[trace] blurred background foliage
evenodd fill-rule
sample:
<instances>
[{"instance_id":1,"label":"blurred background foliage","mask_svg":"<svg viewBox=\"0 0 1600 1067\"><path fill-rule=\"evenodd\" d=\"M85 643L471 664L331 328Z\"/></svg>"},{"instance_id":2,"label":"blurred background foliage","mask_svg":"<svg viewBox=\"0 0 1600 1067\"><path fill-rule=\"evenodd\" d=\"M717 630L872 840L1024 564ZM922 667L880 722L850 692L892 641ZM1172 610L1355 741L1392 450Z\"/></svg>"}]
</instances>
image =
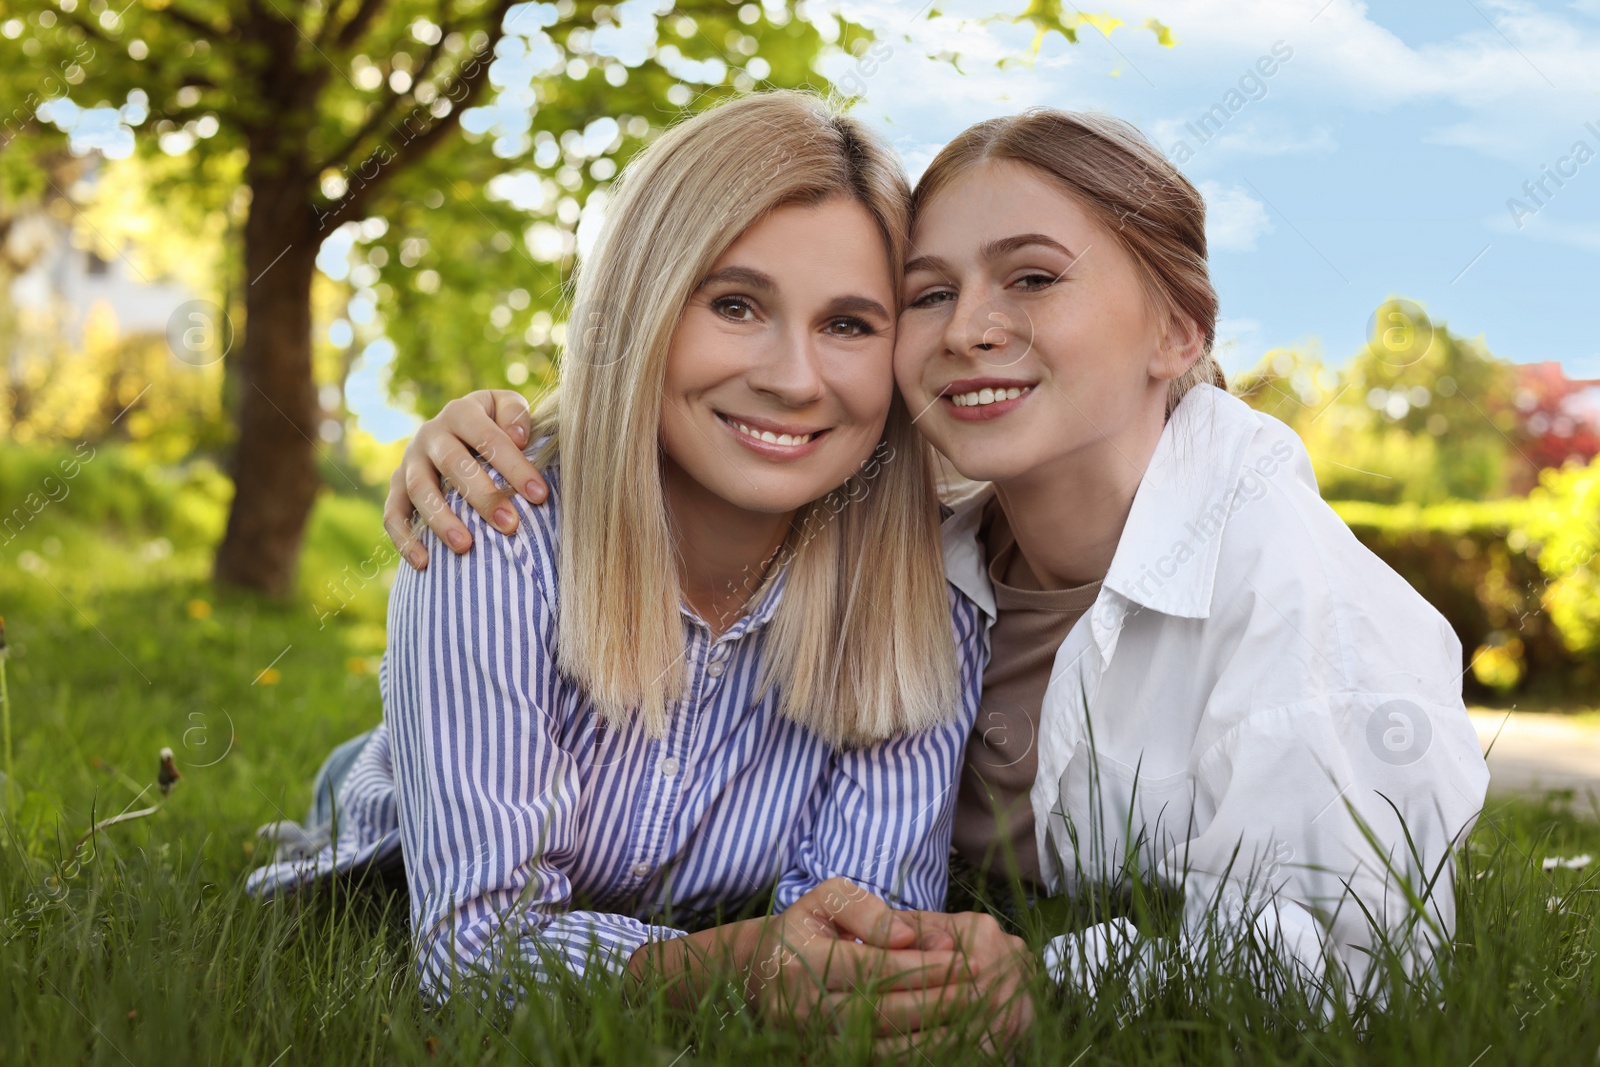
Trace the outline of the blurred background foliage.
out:
<instances>
[{"instance_id":1,"label":"blurred background foliage","mask_svg":"<svg viewBox=\"0 0 1600 1067\"><path fill-rule=\"evenodd\" d=\"M1362 541L1388 562L1444 614L1463 643L1468 690L1560 699L1564 693L1592 693L1600 682L1600 471L1592 410L1600 383L1569 382L1554 364L1516 365L1495 356L1481 339L1458 337L1413 301L1395 298L1375 309L1368 343L1335 372L1311 352L1285 349L1268 353L1256 368L1231 383L1243 399L1289 424L1305 440L1321 490Z\"/></svg>"},{"instance_id":2,"label":"blurred background foliage","mask_svg":"<svg viewBox=\"0 0 1600 1067\"><path fill-rule=\"evenodd\" d=\"M1456 337L1444 323L1427 322L1411 302L1392 301L1377 310L1403 306L1426 338L1395 354L1379 333L1343 367L1331 370L1312 351L1278 350L1231 384L1250 404L1285 421L1306 441L1322 491L1361 540L1394 567L1445 615L1463 643L1467 686L1479 700L1499 693L1553 703L1600 688L1600 462L1582 419L1558 425L1542 414L1559 408L1544 366L1518 366L1495 357L1480 340ZM31 377L13 377L2 414L11 443L0 454L0 495L10 512L0 517L0 561L16 561L10 535L30 522L30 503L136 540L160 537L202 554L220 537L233 488L217 463L217 444L226 438L221 365L197 368L174 363L158 338L119 340L90 320L82 345L38 352ZM342 408L335 416L348 429L327 447L324 476L335 491L321 499L295 599L317 614L341 610L357 590L368 601L392 579L395 562L377 521L377 503L399 446L378 446ZM56 464L82 441L97 451L59 502L42 489ZM349 369L329 345L320 365L332 380ZM337 313L341 297L331 281L320 293ZM547 369L542 363L520 387L531 394ZM367 609L368 622L381 626L381 595ZM117 417L149 381L160 387Z\"/></svg>"},{"instance_id":3,"label":"blurred background foliage","mask_svg":"<svg viewBox=\"0 0 1600 1067\"><path fill-rule=\"evenodd\" d=\"M245 231L264 187L259 166L288 148L256 136L268 126L324 164L299 191L320 219L343 214L321 232L311 277L307 443L323 493L311 522L338 511L357 530L355 500L374 508L402 446L375 441L350 410L355 378L374 379L392 402L425 416L470 388L513 387L531 395L548 385L564 339L566 290L578 253L626 159L680 115L754 86L829 86L818 65L832 54L866 55L872 40L859 25L802 3L547 3L511 5L495 33L478 27L493 5L449 0L314 0L275 18L247 0L206 0L115 9L103 0L21 0L0 13L0 88L17 104L0 126L0 331L10 348L0 372L0 431L7 443L0 480L0 562L14 563L37 504L212 553L228 524L245 362L237 353L213 362L175 358L167 323L121 323L110 305L12 297L16 280L71 261L215 304L243 335L248 329ZM1374 309L1367 345L1327 362L1314 346L1272 351L1232 385L1249 403L1282 419L1306 440L1321 488L1360 536L1442 609L1464 642L1470 686L1512 694L1592 687L1600 658L1600 589L1596 589L1600 520L1596 384L1568 382L1557 364L1514 365L1399 296ZM306 542L318 565L288 582L290 598L320 611L341 599L325 564L369 566L382 545L376 519L359 537ZM447 138L372 182L360 165L415 114L423 124L456 123ZM276 47L317 83L294 114L269 114L248 88L271 79ZM56 503L40 489L47 456L85 444L99 451L68 498ZM1098 17L1032 4L1016 18L1070 39ZM481 90L457 106L445 91L476 55L492 56ZM1146 24L1163 44L1174 43L1165 26ZM1589 388L1590 416L1573 406Z\"/></svg>"}]
</instances>

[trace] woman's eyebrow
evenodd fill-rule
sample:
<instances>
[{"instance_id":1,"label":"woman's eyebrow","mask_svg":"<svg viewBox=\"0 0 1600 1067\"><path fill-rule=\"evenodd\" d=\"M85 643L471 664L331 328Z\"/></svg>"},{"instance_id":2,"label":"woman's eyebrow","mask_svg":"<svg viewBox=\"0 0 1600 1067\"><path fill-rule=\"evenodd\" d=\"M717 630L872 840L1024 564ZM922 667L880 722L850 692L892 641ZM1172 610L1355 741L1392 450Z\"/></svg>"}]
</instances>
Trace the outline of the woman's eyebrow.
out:
<instances>
[{"instance_id":1,"label":"woman's eyebrow","mask_svg":"<svg viewBox=\"0 0 1600 1067\"><path fill-rule=\"evenodd\" d=\"M943 275L950 274L949 264L943 258L933 255L922 255L908 261L903 268L905 274L921 271L927 271Z\"/></svg>"},{"instance_id":2,"label":"woman's eyebrow","mask_svg":"<svg viewBox=\"0 0 1600 1067\"><path fill-rule=\"evenodd\" d=\"M881 303L868 297L851 295L834 298L828 305L826 313L830 316L849 315L875 315L886 320L894 318Z\"/></svg>"},{"instance_id":3,"label":"woman's eyebrow","mask_svg":"<svg viewBox=\"0 0 1600 1067\"><path fill-rule=\"evenodd\" d=\"M738 266L728 266L710 273L703 278L697 287L697 291L713 284L730 283L742 285L753 289L771 292L776 290L776 284L770 276L751 268Z\"/></svg>"}]
</instances>

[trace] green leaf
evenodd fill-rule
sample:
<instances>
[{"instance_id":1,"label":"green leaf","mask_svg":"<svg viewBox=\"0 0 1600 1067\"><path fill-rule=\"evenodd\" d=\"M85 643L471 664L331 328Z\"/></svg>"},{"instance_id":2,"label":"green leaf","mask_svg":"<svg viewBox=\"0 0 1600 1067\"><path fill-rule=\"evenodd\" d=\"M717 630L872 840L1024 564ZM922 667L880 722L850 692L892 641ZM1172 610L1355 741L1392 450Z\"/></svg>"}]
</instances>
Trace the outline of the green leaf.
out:
<instances>
[{"instance_id":1,"label":"green leaf","mask_svg":"<svg viewBox=\"0 0 1600 1067\"><path fill-rule=\"evenodd\" d=\"M1144 22L1142 28L1151 30L1155 35L1159 44L1163 47L1172 48L1178 43L1178 39L1171 28L1154 18L1147 18Z\"/></svg>"},{"instance_id":2,"label":"green leaf","mask_svg":"<svg viewBox=\"0 0 1600 1067\"><path fill-rule=\"evenodd\" d=\"M1125 22L1108 13L1090 14L1075 9L1069 14L1064 12L1062 0L1029 0L1027 7L1010 20L1017 24L1031 24L1036 30L1031 46L1031 53L1036 56L1049 33L1058 33L1070 43L1078 43L1077 28L1083 25L1088 25L1107 35Z\"/></svg>"}]
</instances>

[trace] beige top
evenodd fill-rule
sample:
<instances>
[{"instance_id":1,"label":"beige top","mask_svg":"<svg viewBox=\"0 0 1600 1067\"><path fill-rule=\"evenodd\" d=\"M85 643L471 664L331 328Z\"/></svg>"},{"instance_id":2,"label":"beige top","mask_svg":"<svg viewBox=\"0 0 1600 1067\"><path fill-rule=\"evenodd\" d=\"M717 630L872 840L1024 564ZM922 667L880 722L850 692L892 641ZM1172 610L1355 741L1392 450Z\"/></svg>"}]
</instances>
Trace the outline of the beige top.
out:
<instances>
[{"instance_id":1,"label":"beige top","mask_svg":"<svg viewBox=\"0 0 1600 1067\"><path fill-rule=\"evenodd\" d=\"M1030 796L1038 764L1037 737L1041 706L1058 650L1079 618L1096 602L1100 581L1064 590L1026 589L1013 584L1019 564L1013 536L998 503L991 500L986 508L981 533L998 615L990 630L990 657L983 677L979 713L966 748L954 821L953 846L973 867L993 869L999 875L1015 874L1026 882L1042 883Z\"/></svg>"}]
</instances>

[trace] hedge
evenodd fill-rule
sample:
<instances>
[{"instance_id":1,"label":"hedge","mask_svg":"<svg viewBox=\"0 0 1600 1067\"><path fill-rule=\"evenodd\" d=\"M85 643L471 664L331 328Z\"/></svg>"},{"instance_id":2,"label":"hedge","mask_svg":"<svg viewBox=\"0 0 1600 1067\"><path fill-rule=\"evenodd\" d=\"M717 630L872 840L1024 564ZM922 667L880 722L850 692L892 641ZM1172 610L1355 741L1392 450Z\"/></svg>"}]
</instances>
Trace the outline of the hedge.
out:
<instances>
[{"instance_id":1,"label":"hedge","mask_svg":"<svg viewBox=\"0 0 1600 1067\"><path fill-rule=\"evenodd\" d=\"M1600 463L1543 472L1540 485L1528 497L1482 502L1458 501L1425 507L1354 502L1331 502L1357 537L1405 578L1445 616L1463 644L1466 685L1471 693L1529 691L1552 695L1600 692Z\"/></svg>"}]
</instances>

